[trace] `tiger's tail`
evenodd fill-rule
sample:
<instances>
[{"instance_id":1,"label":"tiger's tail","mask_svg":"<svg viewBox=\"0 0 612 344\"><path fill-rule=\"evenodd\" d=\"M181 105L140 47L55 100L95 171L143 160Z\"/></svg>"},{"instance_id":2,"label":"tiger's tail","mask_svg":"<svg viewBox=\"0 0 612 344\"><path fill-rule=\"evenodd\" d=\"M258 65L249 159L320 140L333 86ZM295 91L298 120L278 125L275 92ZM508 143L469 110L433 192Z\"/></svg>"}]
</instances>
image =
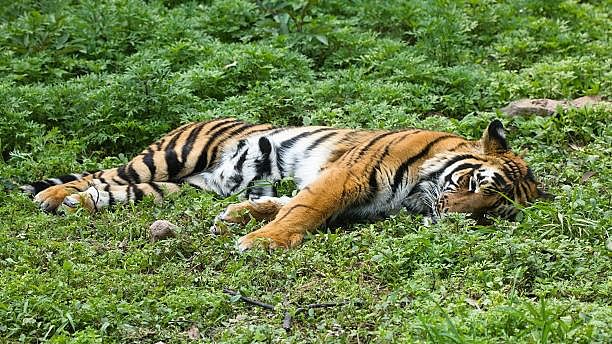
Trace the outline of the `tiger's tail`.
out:
<instances>
[{"instance_id":1,"label":"tiger's tail","mask_svg":"<svg viewBox=\"0 0 612 344\"><path fill-rule=\"evenodd\" d=\"M33 197L40 192L49 188L53 186L60 185L76 181L85 179L87 177L97 172L84 172L82 173L73 173L54 178L51 178L37 181L27 184L25 184L19 187L21 191L30 195Z\"/></svg>"}]
</instances>

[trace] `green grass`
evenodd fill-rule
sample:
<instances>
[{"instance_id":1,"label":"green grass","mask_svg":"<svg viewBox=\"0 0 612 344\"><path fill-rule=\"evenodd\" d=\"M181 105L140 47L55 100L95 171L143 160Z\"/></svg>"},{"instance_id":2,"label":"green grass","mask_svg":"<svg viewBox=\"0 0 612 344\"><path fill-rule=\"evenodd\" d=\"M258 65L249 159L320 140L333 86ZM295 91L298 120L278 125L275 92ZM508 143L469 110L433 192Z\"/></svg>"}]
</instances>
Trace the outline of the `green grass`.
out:
<instances>
[{"instance_id":1,"label":"green grass","mask_svg":"<svg viewBox=\"0 0 612 344\"><path fill-rule=\"evenodd\" d=\"M497 109L522 97L568 99L586 95L612 96L611 18L607 1L444 1L252 1L240 0L178 1L1 1L0 11L0 342L90 343L97 342L175 343L188 341L187 330L196 325L204 341L227 342L502 342L610 342L612 335L612 195L612 114L609 106L570 110L548 117L505 118ZM236 252L235 238L261 225L253 222L222 237L207 233L212 220L231 200L221 200L188 187L160 206L148 201L90 215L81 211L65 216L44 215L29 199L13 188L21 183L67 173L116 166L173 127L185 122L223 116L282 125L323 124L341 127L396 128L412 126L451 131L476 139L492 118L503 118L514 150L523 153L539 179L556 198L526 207L519 222L496 221L492 226L480 226L457 214L427 228L420 217L402 213L381 222L348 226L337 231L312 233L297 250ZM351 305L297 314L290 334L282 329L283 314L306 303L351 301ZM151 244L147 228L155 219L167 219L179 225L178 237ZM222 293L224 287L277 306L273 312L251 307Z\"/></svg>"}]
</instances>

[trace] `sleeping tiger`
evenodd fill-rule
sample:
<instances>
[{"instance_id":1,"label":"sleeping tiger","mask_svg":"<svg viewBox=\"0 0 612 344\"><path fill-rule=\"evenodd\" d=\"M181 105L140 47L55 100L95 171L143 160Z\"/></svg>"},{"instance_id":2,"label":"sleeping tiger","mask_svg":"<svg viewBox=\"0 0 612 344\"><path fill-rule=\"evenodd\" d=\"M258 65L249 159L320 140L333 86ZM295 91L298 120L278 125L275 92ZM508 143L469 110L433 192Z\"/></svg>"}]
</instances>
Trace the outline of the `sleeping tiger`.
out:
<instances>
[{"instance_id":1,"label":"sleeping tiger","mask_svg":"<svg viewBox=\"0 0 612 344\"><path fill-rule=\"evenodd\" d=\"M413 129L392 131L343 129L319 126L305 127L274 127L270 125L253 125L234 119L218 119L207 122L191 123L179 127L148 147L126 165L93 173L74 174L36 182L22 187L24 191L30 192L43 210L53 212L61 205L70 208L81 206L93 211L118 203L137 201L148 195L159 201L167 194L179 190L179 185L183 183L224 196L240 193L245 201L230 205L215 221L246 224L251 218L269 221L263 227L238 239L238 247L241 251L251 248L257 239L263 238L262 243L271 247L294 247L302 241L305 233L329 222L377 219L396 213L402 209L436 218L447 212L469 213L475 216L494 215L512 219L523 205L543 195L525 161L510 151L502 123L496 119L490 123L479 141L470 141L451 133ZM295 179L299 192L293 197L277 197L274 183L288 177Z\"/></svg>"}]
</instances>

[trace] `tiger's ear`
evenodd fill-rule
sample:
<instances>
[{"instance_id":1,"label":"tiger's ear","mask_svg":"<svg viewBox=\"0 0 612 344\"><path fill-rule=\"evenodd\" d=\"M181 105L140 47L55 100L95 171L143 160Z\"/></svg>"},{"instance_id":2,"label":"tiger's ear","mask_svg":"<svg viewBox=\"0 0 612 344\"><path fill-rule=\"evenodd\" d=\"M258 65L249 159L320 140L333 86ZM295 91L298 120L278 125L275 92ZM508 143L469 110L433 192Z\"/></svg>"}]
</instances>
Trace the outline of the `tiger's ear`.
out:
<instances>
[{"instance_id":1,"label":"tiger's ear","mask_svg":"<svg viewBox=\"0 0 612 344\"><path fill-rule=\"evenodd\" d=\"M498 120L493 120L488 126L486 130L485 130L481 139L482 146L485 154L492 153L501 153L505 152L509 150L508 144L506 140L505 130L502 123Z\"/></svg>"},{"instance_id":2,"label":"tiger's ear","mask_svg":"<svg viewBox=\"0 0 612 344\"><path fill-rule=\"evenodd\" d=\"M260 150L262 153L262 154L266 156L270 154L272 149L272 146L269 140L265 137L260 137L258 143Z\"/></svg>"}]
</instances>

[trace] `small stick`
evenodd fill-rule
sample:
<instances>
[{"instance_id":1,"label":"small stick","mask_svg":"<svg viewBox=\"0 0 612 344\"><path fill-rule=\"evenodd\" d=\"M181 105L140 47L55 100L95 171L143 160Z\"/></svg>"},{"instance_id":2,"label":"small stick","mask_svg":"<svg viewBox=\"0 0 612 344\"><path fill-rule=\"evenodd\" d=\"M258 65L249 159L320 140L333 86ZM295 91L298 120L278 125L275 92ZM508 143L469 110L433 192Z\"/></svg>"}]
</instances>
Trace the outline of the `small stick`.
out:
<instances>
[{"instance_id":1,"label":"small stick","mask_svg":"<svg viewBox=\"0 0 612 344\"><path fill-rule=\"evenodd\" d=\"M298 307L295 311L293 315L296 315L304 311L309 309L322 308L327 308L346 305L351 304L358 305L362 305L361 301L350 302L345 300L344 302L332 303L321 303L309 304L303 307ZM275 306L253 299L243 296L238 292L230 289L224 288L223 291L225 293L234 296L239 295L239 299L249 304L253 305L270 310L275 310ZM282 326L288 333L291 329L293 318L292 314L288 311L285 311L284 317ZM284 303L286 304L287 298L285 297Z\"/></svg>"},{"instance_id":2,"label":"small stick","mask_svg":"<svg viewBox=\"0 0 612 344\"><path fill-rule=\"evenodd\" d=\"M235 296L235 295L239 295L239 299L247 303L261 307L267 309L272 310L276 309L274 305L269 304L240 295L239 293L233 290L225 288L223 291L224 293Z\"/></svg>"},{"instance_id":3,"label":"small stick","mask_svg":"<svg viewBox=\"0 0 612 344\"><path fill-rule=\"evenodd\" d=\"M307 305L304 307L305 309L316 308L324 308L333 307L351 304L351 302L345 301L344 302L332 303L323 303L311 304ZM352 304L357 305L361 305L361 302L357 301L358 302L352 302Z\"/></svg>"},{"instance_id":4,"label":"small stick","mask_svg":"<svg viewBox=\"0 0 612 344\"><path fill-rule=\"evenodd\" d=\"M284 317L282 326L283 328L286 332L290 332L292 324L292 316L290 312L288 311L286 311ZM297 315L297 310L296 313Z\"/></svg>"}]
</instances>

